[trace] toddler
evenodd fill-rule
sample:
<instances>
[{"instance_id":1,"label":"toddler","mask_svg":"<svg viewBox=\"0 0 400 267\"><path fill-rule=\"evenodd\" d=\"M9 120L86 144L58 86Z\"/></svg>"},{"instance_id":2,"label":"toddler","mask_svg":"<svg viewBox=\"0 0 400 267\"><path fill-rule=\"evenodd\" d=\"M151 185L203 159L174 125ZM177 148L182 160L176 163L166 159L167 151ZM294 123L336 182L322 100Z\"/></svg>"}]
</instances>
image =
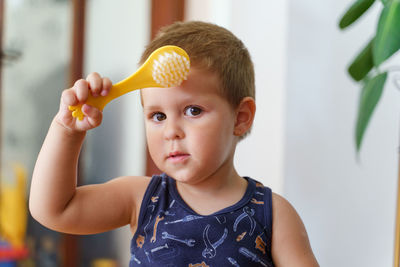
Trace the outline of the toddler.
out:
<instances>
[{"instance_id":1,"label":"toddler","mask_svg":"<svg viewBox=\"0 0 400 267\"><path fill-rule=\"evenodd\" d=\"M163 28L155 39L148 45L141 58L142 64L155 49L165 45L175 45L184 49L190 57L191 65L187 80L179 86L168 88L148 88L140 90L149 152L156 165L163 173L152 177L130 176L119 177L102 184L77 186L77 169L79 153L87 131L100 125L103 112L86 104L82 107L85 117L81 122L72 116L68 106L84 103L90 93L97 98L107 95L111 87L111 81L93 72L62 93L60 108L51 125L37 160L33 174L29 206L34 218L47 227L62 232L76 234L92 234L106 231L129 224L132 234L130 266L318 266L310 246L304 225L293 207L284 199L254 179L238 175L233 160L237 143L250 131L255 113L255 90L253 65L249 53L241 41L224 28L205 22L179 22Z\"/></svg>"}]
</instances>

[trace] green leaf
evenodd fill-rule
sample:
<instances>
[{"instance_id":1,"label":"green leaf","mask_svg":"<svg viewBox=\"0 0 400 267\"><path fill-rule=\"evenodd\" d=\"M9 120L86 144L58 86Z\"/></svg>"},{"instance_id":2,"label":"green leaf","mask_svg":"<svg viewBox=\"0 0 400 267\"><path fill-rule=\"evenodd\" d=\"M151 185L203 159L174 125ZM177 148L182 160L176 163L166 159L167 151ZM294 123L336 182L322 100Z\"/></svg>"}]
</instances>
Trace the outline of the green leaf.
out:
<instances>
[{"instance_id":1,"label":"green leaf","mask_svg":"<svg viewBox=\"0 0 400 267\"><path fill-rule=\"evenodd\" d=\"M391 0L383 9L380 16L378 24L377 32L373 47L373 53L374 65L377 67L388 58L400 49L400 0Z\"/></svg>"},{"instance_id":2,"label":"green leaf","mask_svg":"<svg viewBox=\"0 0 400 267\"><path fill-rule=\"evenodd\" d=\"M342 29L346 28L350 25L365 13L375 1L376 0L357 0L357 1L353 3L347 11L342 17L339 23L339 28Z\"/></svg>"},{"instance_id":3,"label":"green leaf","mask_svg":"<svg viewBox=\"0 0 400 267\"><path fill-rule=\"evenodd\" d=\"M389 3L389 2L393 0L381 0L382 4L385 5Z\"/></svg>"},{"instance_id":4,"label":"green leaf","mask_svg":"<svg viewBox=\"0 0 400 267\"><path fill-rule=\"evenodd\" d=\"M385 72L380 74L367 81L364 87L361 92L358 114L357 118L356 133L356 146L358 152L361 146L362 141L365 131L370 120L372 114L382 94L384 86L387 76L387 72Z\"/></svg>"},{"instance_id":5,"label":"green leaf","mask_svg":"<svg viewBox=\"0 0 400 267\"><path fill-rule=\"evenodd\" d=\"M363 79L369 72L373 67L373 62L372 49L374 38L373 38L359 54L351 64L348 69L348 71L351 76L354 80L359 81Z\"/></svg>"}]
</instances>

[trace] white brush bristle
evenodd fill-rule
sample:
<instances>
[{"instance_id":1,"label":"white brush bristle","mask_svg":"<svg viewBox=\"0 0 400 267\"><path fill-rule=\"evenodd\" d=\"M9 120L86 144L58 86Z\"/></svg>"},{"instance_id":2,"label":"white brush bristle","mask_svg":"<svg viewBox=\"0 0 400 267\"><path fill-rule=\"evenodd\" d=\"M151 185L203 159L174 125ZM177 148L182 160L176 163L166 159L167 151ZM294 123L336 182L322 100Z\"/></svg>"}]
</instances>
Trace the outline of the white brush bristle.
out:
<instances>
[{"instance_id":1,"label":"white brush bristle","mask_svg":"<svg viewBox=\"0 0 400 267\"><path fill-rule=\"evenodd\" d=\"M190 64L189 60L185 57L180 55L173 51L174 52L166 52L158 57L155 61L154 59L152 76L154 80L160 85L164 87L171 87L181 85L182 81L187 79L188 71L189 73Z\"/></svg>"}]
</instances>

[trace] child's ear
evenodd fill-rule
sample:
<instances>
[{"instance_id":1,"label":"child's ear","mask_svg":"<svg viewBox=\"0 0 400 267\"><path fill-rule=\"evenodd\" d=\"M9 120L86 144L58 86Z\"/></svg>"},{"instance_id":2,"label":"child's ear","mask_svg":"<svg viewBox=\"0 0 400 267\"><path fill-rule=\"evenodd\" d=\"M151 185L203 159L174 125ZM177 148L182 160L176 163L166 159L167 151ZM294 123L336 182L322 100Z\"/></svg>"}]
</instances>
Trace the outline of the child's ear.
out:
<instances>
[{"instance_id":1,"label":"child's ear","mask_svg":"<svg viewBox=\"0 0 400 267\"><path fill-rule=\"evenodd\" d=\"M250 128L253 122L255 114L256 108L255 100L251 97L247 97L243 98L238 107L236 110L236 118L234 130L234 135L237 136L241 136L247 132Z\"/></svg>"}]
</instances>

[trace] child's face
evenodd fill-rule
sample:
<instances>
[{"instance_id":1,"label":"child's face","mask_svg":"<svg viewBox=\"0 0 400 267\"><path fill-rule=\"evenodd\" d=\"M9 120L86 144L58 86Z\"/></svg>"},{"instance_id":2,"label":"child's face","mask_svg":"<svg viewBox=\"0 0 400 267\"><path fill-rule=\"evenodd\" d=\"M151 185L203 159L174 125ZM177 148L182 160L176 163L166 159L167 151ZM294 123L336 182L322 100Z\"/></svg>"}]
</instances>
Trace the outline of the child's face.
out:
<instances>
[{"instance_id":1,"label":"child's face","mask_svg":"<svg viewBox=\"0 0 400 267\"><path fill-rule=\"evenodd\" d=\"M218 94L219 81L217 75L206 71L202 71L192 67L186 80L179 87L165 88L147 88L142 91L142 96L147 140L150 154L158 168L180 182L195 183L213 175L227 171L232 167L233 155L237 139L234 134L235 118L235 112L227 100Z\"/></svg>"}]
</instances>

